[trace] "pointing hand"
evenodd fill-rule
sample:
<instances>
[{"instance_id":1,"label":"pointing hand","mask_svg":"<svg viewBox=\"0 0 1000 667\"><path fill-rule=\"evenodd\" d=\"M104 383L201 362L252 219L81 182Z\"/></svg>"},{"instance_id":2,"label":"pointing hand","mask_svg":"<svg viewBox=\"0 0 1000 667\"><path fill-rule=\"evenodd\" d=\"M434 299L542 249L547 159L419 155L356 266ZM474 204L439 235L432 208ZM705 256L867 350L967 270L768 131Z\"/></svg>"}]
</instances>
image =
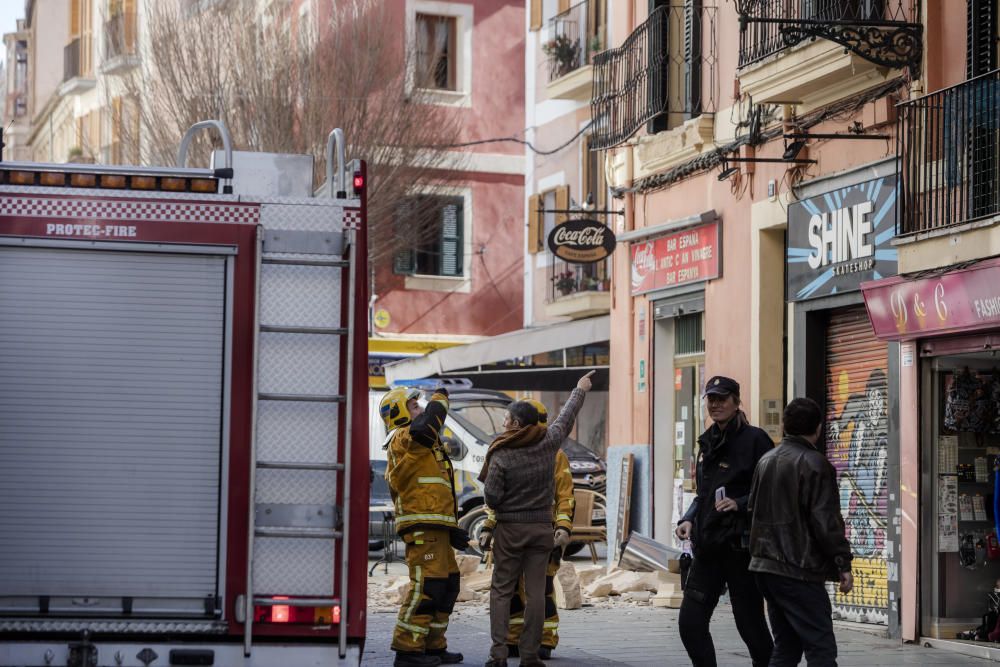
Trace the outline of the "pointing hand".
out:
<instances>
[{"instance_id":1,"label":"pointing hand","mask_svg":"<svg viewBox=\"0 0 1000 667\"><path fill-rule=\"evenodd\" d=\"M585 392L591 390L592 384L590 378L596 371L592 370L583 376L577 383L577 387Z\"/></svg>"}]
</instances>

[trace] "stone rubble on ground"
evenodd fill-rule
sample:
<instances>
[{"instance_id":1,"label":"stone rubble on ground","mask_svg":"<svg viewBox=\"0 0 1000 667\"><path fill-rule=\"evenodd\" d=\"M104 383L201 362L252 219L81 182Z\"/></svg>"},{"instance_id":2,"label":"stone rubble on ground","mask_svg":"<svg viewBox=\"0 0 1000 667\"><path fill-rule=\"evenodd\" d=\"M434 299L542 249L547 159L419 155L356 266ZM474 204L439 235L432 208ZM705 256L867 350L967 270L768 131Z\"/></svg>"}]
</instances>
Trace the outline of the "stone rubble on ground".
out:
<instances>
[{"instance_id":1,"label":"stone rubble on ground","mask_svg":"<svg viewBox=\"0 0 1000 667\"><path fill-rule=\"evenodd\" d=\"M676 608L680 605L681 595L678 575L673 573L651 573L635 572L586 563L564 561L554 581L557 606L561 609L571 609L605 607L630 607L636 605L649 605ZM488 606L492 569L486 569L477 556L458 554L456 558L461 576L461 589L457 600L462 607L477 608ZM402 575L381 581L370 581L368 588L369 609L376 613L396 612L410 590L409 576Z\"/></svg>"}]
</instances>

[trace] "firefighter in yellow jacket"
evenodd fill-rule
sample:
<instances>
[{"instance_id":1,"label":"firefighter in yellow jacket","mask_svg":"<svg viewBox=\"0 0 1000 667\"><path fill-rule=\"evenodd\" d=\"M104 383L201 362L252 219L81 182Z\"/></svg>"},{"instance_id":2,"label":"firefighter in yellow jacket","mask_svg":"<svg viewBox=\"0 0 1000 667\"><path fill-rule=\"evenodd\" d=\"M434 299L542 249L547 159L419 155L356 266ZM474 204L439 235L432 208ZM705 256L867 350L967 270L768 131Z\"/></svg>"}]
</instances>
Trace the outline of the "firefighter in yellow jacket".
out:
<instances>
[{"instance_id":1,"label":"firefighter in yellow jacket","mask_svg":"<svg viewBox=\"0 0 1000 667\"><path fill-rule=\"evenodd\" d=\"M388 429L386 478L395 507L395 526L404 543L411 587L401 606L392 641L396 667L431 667L462 662L464 656L447 650L446 629L460 589L460 577L453 547L463 549L468 546L468 534L457 526L457 507L452 464L439 436L448 410L447 390L437 389L423 410L418 402L419 390L398 388L388 392L380 402L380 413Z\"/></svg>"},{"instance_id":2,"label":"firefighter in yellow jacket","mask_svg":"<svg viewBox=\"0 0 1000 667\"><path fill-rule=\"evenodd\" d=\"M571 534L575 504L573 479L567 455L560 448L555 457L555 491L554 520L555 528L563 528ZM546 571L546 597L545 604L546 616L543 627L542 643L539 653L539 658L548 659L558 644L558 624L559 620L554 590L554 578L560 566L562 557L562 549L557 547L552 552ZM518 589L518 594L511 599L510 629L507 640L509 657L517 657L520 636L524 621L525 596L523 576ZM480 531L485 535L480 538L481 544L488 548L496 521L494 512L487 507L488 517ZM537 400L526 400L538 410L540 425L547 424L547 412L545 406Z\"/></svg>"}]
</instances>

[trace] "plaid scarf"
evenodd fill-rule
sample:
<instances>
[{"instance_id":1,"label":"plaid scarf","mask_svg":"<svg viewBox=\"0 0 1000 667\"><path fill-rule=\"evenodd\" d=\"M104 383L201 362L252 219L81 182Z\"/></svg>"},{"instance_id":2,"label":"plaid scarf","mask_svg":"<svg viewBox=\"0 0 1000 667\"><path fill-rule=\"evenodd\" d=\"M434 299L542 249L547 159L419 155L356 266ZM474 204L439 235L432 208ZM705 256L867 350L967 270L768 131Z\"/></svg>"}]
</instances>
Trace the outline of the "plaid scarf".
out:
<instances>
[{"instance_id":1,"label":"plaid scarf","mask_svg":"<svg viewBox=\"0 0 1000 667\"><path fill-rule=\"evenodd\" d=\"M515 429L508 429L497 437L490 446L486 455L484 464L478 477L480 482L485 483L489 468L491 458L494 452L502 448L515 448L528 446L536 444L542 440L546 433L546 426L539 424L535 424Z\"/></svg>"}]
</instances>

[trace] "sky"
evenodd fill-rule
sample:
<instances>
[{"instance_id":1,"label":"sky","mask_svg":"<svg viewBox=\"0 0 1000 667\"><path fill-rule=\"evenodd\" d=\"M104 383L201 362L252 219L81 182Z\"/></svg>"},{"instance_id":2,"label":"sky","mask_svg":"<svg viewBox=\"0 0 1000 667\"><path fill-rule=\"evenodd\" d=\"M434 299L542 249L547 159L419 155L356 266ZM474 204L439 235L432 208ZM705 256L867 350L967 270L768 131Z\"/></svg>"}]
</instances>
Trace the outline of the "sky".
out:
<instances>
[{"instance_id":1,"label":"sky","mask_svg":"<svg viewBox=\"0 0 1000 667\"><path fill-rule=\"evenodd\" d=\"M0 0L0 35L16 31L16 19L24 17L24 0ZM6 53L4 49L0 49L0 63L5 59Z\"/></svg>"}]
</instances>

